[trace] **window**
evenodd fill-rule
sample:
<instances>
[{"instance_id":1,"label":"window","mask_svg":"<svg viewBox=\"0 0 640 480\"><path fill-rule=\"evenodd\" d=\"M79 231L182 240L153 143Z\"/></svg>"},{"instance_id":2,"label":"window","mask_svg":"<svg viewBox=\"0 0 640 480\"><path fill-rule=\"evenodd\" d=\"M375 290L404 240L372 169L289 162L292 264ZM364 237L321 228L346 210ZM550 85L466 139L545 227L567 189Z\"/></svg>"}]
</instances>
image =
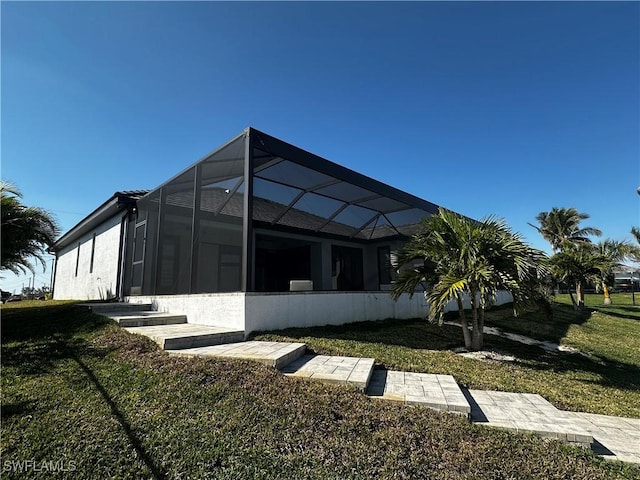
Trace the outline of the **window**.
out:
<instances>
[{"instance_id":1,"label":"window","mask_svg":"<svg viewBox=\"0 0 640 480\"><path fill-rule=\"evenodd\" d=\"M77 248L77 253L75 269L75 275L77 278L78 274L79 265L80 253L80 243L79 241Z\"/></svg>"},{"instance_id":2,"label":"window","mask_svg":"<svg viewBox=\"0 0 640 480\"><path fill-rule=\"evenodd\" d=\"M378 276L380 285L387 285L392 283L392 275L391 271L392 267L391 262L391 254L389 246L385 246L381 247L378 247Z\"/></svg>"},{"instance_id":3,"label":"window","mask_svg":"<svg viewBox=\"0 0 640 480\"><path fill-rule=\"evenodd\" d=\"M93 273L94 263L95 249L96 237L96 233L94 233L92 239L91 255L90 260L90 266L89 273Z\"/></svg>"}]
</instances>

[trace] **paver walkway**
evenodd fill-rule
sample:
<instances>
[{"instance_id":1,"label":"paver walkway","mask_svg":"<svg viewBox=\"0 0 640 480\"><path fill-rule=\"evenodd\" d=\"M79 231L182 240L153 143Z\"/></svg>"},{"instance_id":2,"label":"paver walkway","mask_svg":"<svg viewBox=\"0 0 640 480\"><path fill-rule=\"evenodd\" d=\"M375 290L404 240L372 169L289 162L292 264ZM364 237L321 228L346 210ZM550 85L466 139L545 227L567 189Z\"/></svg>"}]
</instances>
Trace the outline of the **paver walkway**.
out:
<instances>
[{"instance_id":1,"label":"paver walkway","mask_svg":"<svg viewBox=\"0 0 640 480\"><path fill-rule=\"evenodd\" d=\"M370 397L403 402L407 404L421 405L454 413L458 413L469 416L471 409L463 393L451 375L441 375L398 371L376 370L372 376L367 393Z\"/></svg>"},{"instance_id":2,"label":"paver walkway","mask_svg":"<svg viewBox=\"0 0 640 480\"><path fill-rule=\"evenodd\" d=\"M124 327L128 332L144 335L150 338L162 348L166 350L173 349L179 349L236 342L241 342L244 338L244 332L226 328L184 323L177 324L157 325L134 327Z\"/></svg>"},{"instance_id":3,"label":"paver walkway","mask_svg":"<svg viewBox=\"0 0 640 480\"><path fill-rule=\"evenodd\" d=\"M242 341L244 333L227 329L181 323L169 314L160 315L149 312L138 313L140 309L132 305L130 309L114 311L114 306L92 304L91 308L97 313L109 316L122 323L135 317L137 327L125 327L128 331L150 337L170 353L182 355L197 355L254 360L281 370L285 375L354 386L373 398L403 402L407 404L420 405L466 416L474 423L524 433L530 433L592 448L594 452L605 458L640 464L640 419L636 419L563 411L557 409L540 395L461 389L452 376L398 371L374 370L375 359L369 358L317 355L305 355L306 345L301 343ZM536 344L546 343L523 337L525 343ZM558 346L545 344L540 346L550 349Z\"/></svg>"},{"instance_id":4,"label":"paver walkway","mask_svg":"<svg viewBox=\"0 0 640 480\"><path fill-rule=\"evenodd\" d=\"M592 446L595 453L609 459L640 464L640 419L610 416L578 412L564 412L574 425L578 426L592 434L595 442Z\"/></svg>"},{"instance_id":5,"label":"paver walkway","mask_svg":"<svg viewBox=\"0 0 640 480\"><path fill-rule=\"evenodd\" d=\"M536 394L487 391L461 389L452 376L398 371L374 370L374 359L319 355L305 355L280 369L284 374L332 383L348 384L364 390L368 396L378 399L398 401L414 405L421 405L451 413L466 415L472 423L523 433L531 433L590 448L596 453L608 459L640 464L640 419L635 419L578 413L559 410L541 396Z\"/></svg>"},{"instance_id":6,"label":"paver walkway","mask_svg":"<svg viewBox=\"0 0 640 480\"><path fill-rule=\"evenodd\" d=\"M466 396L471 406L471 420L475 423L501 428L511 431L520 432L534 433L547 438L554 438L569 443L575 443L589 448L593 441L593 436L585 429L578 425L562 411L557 409L540 395L523 393L514 393L494 391L467 390Z\"/></svg>"},{"instance_id":7,"label":"paver walkway","mask_svg":"<svg viewBox=\"0 0 640 480\"><path fill-rule=\"evenodd\" d=\"M241 342L174 350L168 350L169 353L184 355L200 355L224 358L232 358L253 360L275 368L280 369L289 364L304 354L307 346L303 343L264 342L262 341L247 341Z\"/></svg>"},{"instance_id":8,"label":"paver walkway","mask_svg":"<svg viewBox=\"0 0 640 480\"><path fill-rule=\"evenodd\" d=\"M308 378L325 382L352 385L362 390L366 389L373 371L375 360L371 358L348 357L336 356L314 355L305 355L286 366L281 370L285 375Z\"/></svg>"},{"instance_id":9,"label":"paver walkway","mask_svg":"<svg viewBox=\"0 0 640 480\"><path fill-rule=\"evenodd\" d=\"M465 392L471 406L471 420L475 423L522 433L534 433L547 438L551 438L592 448L594 452L606 458L640 464L640 419L636 419L592 414L559 410L542 397L535 394L472 390Z\"/></svg>"}]
</instances>

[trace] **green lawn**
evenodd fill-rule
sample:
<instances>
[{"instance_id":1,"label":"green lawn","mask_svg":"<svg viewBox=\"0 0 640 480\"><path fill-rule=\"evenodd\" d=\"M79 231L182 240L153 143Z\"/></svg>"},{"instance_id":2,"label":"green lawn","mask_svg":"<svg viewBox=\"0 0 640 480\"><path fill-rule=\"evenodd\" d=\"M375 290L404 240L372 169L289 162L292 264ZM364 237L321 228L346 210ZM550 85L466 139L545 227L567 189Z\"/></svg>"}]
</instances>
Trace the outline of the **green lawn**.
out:
<instances>
[{"instance_id":1,"label":"green lawn","mask_svg":"<svg viewBox=\"0 0 640 480\"><path fill-rule=\"evenodd\" d=\"M554 318L551 322L538 312L532 312L514 319L512 310L506 306L488 312L487 323L511 331L576 347L590 355L586 356L573 354L545 352L539 348L493 336L485 335L486 347L516 356L518 361L506 363L492 363L464 358L452 352L463 343L460 327L431 325L424 320L366 322L336 327L293 329L256 335L257 339L299 341L306 342L316 353L373 357L387 368L421 372L451 374L461 384L471 388L536 393L542 395L560 409L640 418L640 307L623 306L624 296L613 295L614 307L596 307L597 302L603 300L600 295L587 296L587 304L599 309L578 315L573 311L567 296L558 298L554 308Z\"/></svg>"},{"instance_id":2,"label":"green lawn","mask_svg":"<svg viewBox=\"0 0 640 480\"><path fill-rule=\"evenodd\" d=\"M536 312L528 313L517 319L513 318L512 309L506 306L492 311L490 323L497 326L535 338L553 341L557 343L561 341L568 342L566 335L570 328L575 328L588 321L594 313L609 316L611 321L618 319L640 321L640 294L636 294L636 306L632 306L631 294L612 294L612 306L603 306L603 295L589 294L584 297L587 308L583 315L578 315L572 307L569 295L556 295L555 299L554 318L550 320ZM625 331L631 323L628 322L619 322L617 330Z\"/></svg>"},{"instance_id":3,"label":"green lawn","mask_svg":"<svg viewBox=\"0 0 640 480\"><path fill-rule=\"evenodd\" d=\"M499 479L638 478L639 468L605 461L585 450L526 435L517 435L469 424L464 419L423 408L372 400L352 389L287 378L271 368L249 362L168 356L145 338L129 334L107 320L62 303L24 302L2 307L2 434L0 442L4 478L44 478L121 479L134 478L200 479L307 478L330 479L362 478ZM17 472L10 467L26 460L35 461L41 471ZM63 473L42 471L42 461L49 461L70 471ZM416 323L413 328L398 322L396 332L419 332L425 325ZM436 330L442 348L453 342L443 330ZM351 349L364 348L368 342L361 339L354 341ZM398 343L420 342L407 336ZM445 366L450 354L442 352Z\"/></svg>"}]
</instances>

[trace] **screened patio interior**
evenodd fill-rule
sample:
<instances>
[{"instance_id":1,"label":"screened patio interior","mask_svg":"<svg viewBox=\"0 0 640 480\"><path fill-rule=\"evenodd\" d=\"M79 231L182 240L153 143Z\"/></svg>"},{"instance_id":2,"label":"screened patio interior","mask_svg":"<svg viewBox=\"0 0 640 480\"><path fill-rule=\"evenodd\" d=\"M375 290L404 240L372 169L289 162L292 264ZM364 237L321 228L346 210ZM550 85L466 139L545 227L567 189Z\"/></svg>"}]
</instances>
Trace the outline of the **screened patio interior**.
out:
<instances>
[{"instance_id":1,"label":"screened patio interior","mask_svg":"<svg viewBox=\"0 0 640 480\"><path fill-rule=\"evenodd\" d=\"M151 192L138 201L136 215L129 222L126 234L125 263L125 288L129 295L151 295L229 292L285 292L293 289L292 280L300 289L351 291L382 290L392 282L391 253L410 235L415 232L420 220L436 212L438 206L324 159L252 128L248 128L243 133Z\"/></svg>"}]
</instances>

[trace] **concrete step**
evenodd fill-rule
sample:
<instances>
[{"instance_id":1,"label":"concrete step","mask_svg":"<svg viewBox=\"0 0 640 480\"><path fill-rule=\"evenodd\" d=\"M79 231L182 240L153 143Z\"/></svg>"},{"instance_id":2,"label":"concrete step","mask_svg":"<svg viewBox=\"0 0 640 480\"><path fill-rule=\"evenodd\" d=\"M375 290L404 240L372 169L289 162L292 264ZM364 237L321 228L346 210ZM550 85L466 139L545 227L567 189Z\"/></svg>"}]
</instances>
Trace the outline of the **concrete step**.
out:
<instances>
[{"instance_id":1,"label":"concrete step","mask_svg":"<svg viewBox=\"0 0 640 480\"><path fill-rule=\"evenodd\" d=\"M176 324L134 327L124 327L127 331L149 337L160 346L163 350L173 350L240 342L244 339L244 331L239 331L221 327L206 326L186 323Z\"/></svg>"},{"instance_id":2,"label":"concrete step","mask_svg":"<svg viewBox=\"0 0 640 480\"><path fill-rule=\"evenodd\" d=\"M372 358L368 358L333 356L316 355L305 355L285 366L281 371L288 376L307 378L328 383L351 385L362 390L366 389L373 371L375 360Z\"/></svg>"},{"instance_id":3,"label":"concrete step","mask_svg":"<svg viewBox=\"0 0 640 480\"><path fill-rule=\"evenodd\" d=\"M421 405L443 411L460 414L469 418L471 411L471 407L464 394L452 376L398 371L376 370L373 374L366 392L370 397L401 402L408 404Z\"/></svg>"},{"instance_id":4,"label":"concrete step","mask_svg":"<svg viewBox=\"0 0 640 480\"><path fill-rule=\"evenodd\" d=\"M120 302L106 302L104 303L88 303L78 304L77 307L83 308L87 308L94 313L104 315L115 312L132 312L149 311L153 308L151 304L140 304Z\"/></svg>"},{"instance_id":5,"label":"concrete step","mask_svg":"<svg viewBox=\"0 0 640 480\"><path fill-rule=\"evenodd\" d=\"M176 350L167 350L171 353L182 355L190 355L194 356L199 355L223 358L244 359L256 361L266 365L279 369L284 367L304 355L306 348L305 343L270 342L260 341L249 341L219 345L199 347Z\"/></svg>"},{"instance_id":6,"label":"concrete step","mask_svg":"<svg viewBox=\"0 0 640 480\"><path fill-rule=\"evenodd\" d=\"M122 327L135 327L152 326L176 324L182 324L187 323L187 319L186 315L174 314L150 311L133 311L131 312L117 312L109 313L107 316L117 322Z\"/></svg>"}]
</instances>

